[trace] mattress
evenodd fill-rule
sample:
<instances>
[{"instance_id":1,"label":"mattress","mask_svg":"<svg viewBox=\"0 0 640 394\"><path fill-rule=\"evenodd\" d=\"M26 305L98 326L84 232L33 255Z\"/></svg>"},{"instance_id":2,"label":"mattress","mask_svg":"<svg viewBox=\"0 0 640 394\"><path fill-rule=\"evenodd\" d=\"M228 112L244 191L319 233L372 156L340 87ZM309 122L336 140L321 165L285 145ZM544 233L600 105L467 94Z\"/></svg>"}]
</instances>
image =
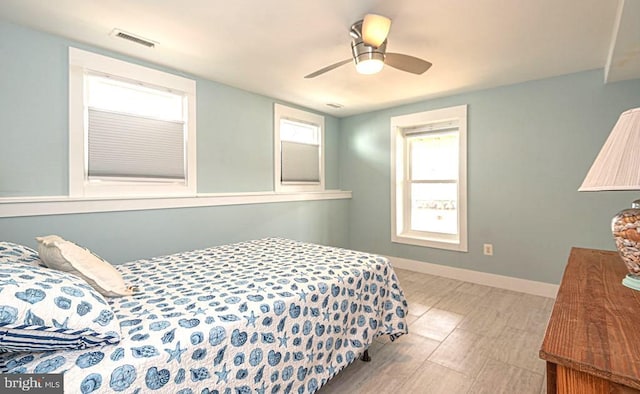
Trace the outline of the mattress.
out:
<instances>
[{"instance_id":1,"label":"mattress","mask_svg":"<svg viewBox=\"0 0 640 394\"><path fill-rule=\"evenodd\" d=\"M79 350L38 353L0 353L0 369L6 373L63 373L65 392L81 393L104 392L145 393L149 392L178 393L313 393L366 350L374 338L388 334L392 340L407 333L407 303L392 267L387 259L377 255L277 238L267 238L132 262L117 266L127 283L138 288L133 296L108 299L120 324L122 340L117 344Z\"/></svg>"}]
</instances>

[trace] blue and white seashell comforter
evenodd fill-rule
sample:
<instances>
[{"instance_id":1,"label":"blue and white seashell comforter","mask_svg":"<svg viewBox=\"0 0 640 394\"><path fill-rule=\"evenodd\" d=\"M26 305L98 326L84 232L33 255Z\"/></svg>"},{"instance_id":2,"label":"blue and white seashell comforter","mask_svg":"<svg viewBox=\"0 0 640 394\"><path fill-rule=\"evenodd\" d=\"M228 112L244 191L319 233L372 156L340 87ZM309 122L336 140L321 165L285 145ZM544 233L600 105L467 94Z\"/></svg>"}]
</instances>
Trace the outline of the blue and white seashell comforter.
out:
<instances>
[{"instance_id":1,"label":"blue and white seashell comforter","mask_svg":"<svg viewBox=\"0 0 640 394\"><path fill-rule=\"evenodd\" d=\"M360 355L378 335L390 335L392 339L407 333L407 304L394 272L385 258L365 253L287 240L271 238L228 245L117 265L128 284L139 287L136 295L108 300L119 321L123 339L117 344L80 350L43 353L6 353L0 356L0 361L10 373L64 373L65 392L76 393L105 392L145 393L150 392L183 393L312 393Z\"/></svg>"}]
</instances>

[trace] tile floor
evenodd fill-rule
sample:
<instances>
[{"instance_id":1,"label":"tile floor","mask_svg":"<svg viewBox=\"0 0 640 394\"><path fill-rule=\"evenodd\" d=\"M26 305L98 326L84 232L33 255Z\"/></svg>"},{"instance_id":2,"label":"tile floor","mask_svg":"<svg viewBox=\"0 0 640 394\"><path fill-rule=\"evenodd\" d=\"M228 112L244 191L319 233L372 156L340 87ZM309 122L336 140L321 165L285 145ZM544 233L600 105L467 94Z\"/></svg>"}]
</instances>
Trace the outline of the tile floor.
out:
<instances>
[{"instance_id":1,"label":"tile floor","mask_svg":"<svg viewBox=\"0 0 640 394\"><path fill-rule=\"evenodd\" d=\"M499 393L538 394L546 392L545 363L537 357L553 304L553 299L504 290L400 269L395 269L409 304L409 333L392 343L385 337L376 339L370 348L371 362L356 361L319 390L318 394L367 393L444 393L448 394L467 393Z\"/></svg>"}]
</instances>

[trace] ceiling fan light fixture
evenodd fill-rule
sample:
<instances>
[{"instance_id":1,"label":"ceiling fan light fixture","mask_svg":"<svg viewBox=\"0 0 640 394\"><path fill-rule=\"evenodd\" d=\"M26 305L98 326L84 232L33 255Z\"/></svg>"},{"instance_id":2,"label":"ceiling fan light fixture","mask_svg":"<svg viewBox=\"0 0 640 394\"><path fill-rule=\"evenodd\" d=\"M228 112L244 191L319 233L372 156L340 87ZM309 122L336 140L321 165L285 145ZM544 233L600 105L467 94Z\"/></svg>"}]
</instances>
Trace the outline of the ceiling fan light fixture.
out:
<instances>
[{"instance_id":1,"label":"ceiling fan light fixture","mask_svg":"<svg viewBox=\"0 0 640 394\"><path fill-rule=\"evenodd\" d=\"M353 61L358 73L363 74L374 74L380 72L385 64L398 70L419 75L428 70L433 64L417 57L399 53L386 52L388 34L391 20L380 15L368 14L365 18L352 24L349 33L351 39L352 59L346 59L322 68L303 77L307 79L316 77Z\"/></svg>"},{"instance_id":2,"label":"ceiling fan light fixture","mask_svg":"<svg viewBox=\"0 0 640 394\"><path fill-rule=\"evenodd\" d=\"M376 47L379 47L386 39L390 29L391 20L383 16L375 14L367 14L364 18L362 24L362 37L364 42L368 45Z\"/></svg>"},{"instance_id":3,"label":"ceiling fan light fixture","mask_svg":"<svg viewBox=\"0 0 640 394\"><path fill-rule=\"evenodd\" d=\"M379 73L382 69L385 61L386 40L380 47L375 48L365 44L362 39L352 40L352 51L357 73L368 75Z\"/></svg>"},{"instance_id":4,"label":"ceiling fan light fixture","mask_svg":"<svg viewBox=\"0 0 640 394\"><path fill-rule=\"evenodd\" d=\"M380 59L364 59L366 60L359 61L356 65L356 69L358 73L366 75L376 74L382 70L384 65L384 61Z\"/></svg>"}]
</instances>

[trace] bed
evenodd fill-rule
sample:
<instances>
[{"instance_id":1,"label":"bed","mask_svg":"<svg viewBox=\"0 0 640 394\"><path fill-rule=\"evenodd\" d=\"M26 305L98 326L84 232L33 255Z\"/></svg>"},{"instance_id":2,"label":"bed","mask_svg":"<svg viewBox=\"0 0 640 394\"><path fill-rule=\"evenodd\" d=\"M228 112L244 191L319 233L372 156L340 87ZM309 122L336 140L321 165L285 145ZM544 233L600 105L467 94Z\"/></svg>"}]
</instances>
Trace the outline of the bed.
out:
<instances>
[{"instance_id":1,"label":"bed","mask_svg":"<svg viewBox=\"0 0 640 394\"><path fill-rule=\"evenodd\" d=\"M407 332L407 304L395 274L387 259L377 255L277 238L266 238L117 265L125 281L138 289L133 295L107 299L120 330L120 342L80 349L39 352L0 352L0 373L64 373L64 392L191 393L313 393L341 370L362 355L376 337L387 335L393 340Z\"/></svg>"}]
</instances>

